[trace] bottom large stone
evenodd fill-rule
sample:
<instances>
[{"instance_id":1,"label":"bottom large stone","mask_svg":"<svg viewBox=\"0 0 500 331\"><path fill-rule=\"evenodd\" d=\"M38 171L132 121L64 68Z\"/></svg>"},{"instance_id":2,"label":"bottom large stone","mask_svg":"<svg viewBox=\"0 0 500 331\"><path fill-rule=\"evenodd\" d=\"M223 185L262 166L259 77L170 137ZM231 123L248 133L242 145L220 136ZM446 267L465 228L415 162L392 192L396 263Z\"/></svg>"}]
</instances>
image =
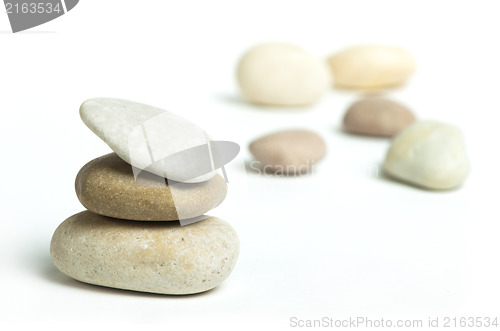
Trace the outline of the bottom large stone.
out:
<instances>
[{"instance_id":1,"label":"bottom large stone","mask_svg":"<svg viewBox=\"0 0 500 331\"><path fill-rule=\"evenodd\" d=\"M239 239L233 228L223 220L213 217L185 226L180 226L178 222L145 222L115 219L84 211L65 220L56 230L51 241L50 254L55 266L65 274L82 282L109 287L145 292L168 294L191 294L207 291L221 284L233 270L239 253Z\"/></svg>"}]
</instances>

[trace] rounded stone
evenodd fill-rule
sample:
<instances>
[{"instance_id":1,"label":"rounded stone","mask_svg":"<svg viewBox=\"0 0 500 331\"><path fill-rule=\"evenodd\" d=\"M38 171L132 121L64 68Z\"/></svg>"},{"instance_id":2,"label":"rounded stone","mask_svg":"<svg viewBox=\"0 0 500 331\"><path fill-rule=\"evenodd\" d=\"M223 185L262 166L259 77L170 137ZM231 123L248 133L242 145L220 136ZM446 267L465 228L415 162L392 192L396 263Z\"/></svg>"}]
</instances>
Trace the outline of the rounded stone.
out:
<instances>
[{"instance_id":1,"label":"rounded stone","mask_svg":"<svg viewBox=\"0 0 500 331\"><path fill-rule=\"evenodd\" d=\"M164 221L185 219L199 216L218 206L226 198L227 186L223 178L218 174L207 181L199 183L182 183L168 180L148 172L135 169L115 154L111 153L93 160L86 164L79 172L76 178L75 187L77 196L84 207L93 212L101 215L118 218L141 221Z\"/></svg>"},{"instance_id":2,"label":"rounded stone","mask_svg":"<svg viewBox=\"0 0 500 331\"><path fill-rule=\"evenodd\" d=\"M380 97L369 97L360 100L354 103L349 107L344 116L343 123L345 131L356 134L389 137L394 135L401 131L415 121L415 117L409 109L400 103Z\"/></svg>"},{"instance_id":3,"label":"rounded stone","mask_svg":"<svg viewBox=\"0 0 500 331\"><path fill-rule=\"evenodd\" d=\"M463 135L459 128L449 124L433 121L420 121L410 126L395 137L386 155L383 167L387 174L397 179L426 189L441 190L453 189L461 185L469 173L469 164Z\"/></svg>"},{"instance_id":4,"label":"rounded stone","mask_svg":"<svg viewBox=\"0 0 500 331\"><path fill-rule=\"evenodd\" d=\"M326 148L324 140L317 133L307 130L287 130L270 134L262 137L252 142L249 147L250 151L256 160L250 164L253 170L259 171L269 172L282 175L296 175L310 172L313 166L325 156L326 152Z\"/></svg>"},{"instance_id":5,"label":"rounded stone","mask_svg":"<svg viewBox=\"0 0 500 331\"><path fill-rule=\"evenodd\" d=\"M413 73L416 67L416 63L412 55L406 50L396 46L384 45L359 45L343 50L327 59L334 77L335 86L340 88L370 90L382 89L396 87L405 84L408 79Z\"/></svg>"},{"instance_id":6,"label":"rounded stone","mask_svg":"<svg viewBox=\"0 0 500 331\"><path fill-rule=\"evenodd\" d=\"M221 284L231 273L236 263L239 252L239 239L233 228L226 222L215 217L211 217L199 222L184 226L171 222L138 222L115 219L84 211L69 218L59 225L51 239L50 254L53 262L60 271L72 278L87 283L120 289L165 294L189 294L207 291Z\"/></svg>"},{"instance_id":7,"label":"rounded stone","mask_svg":"<svg viewBox=\"0 0 500 331\"><path fill-rule=\"evenodd\" d=\"M247 101L258 104L276 106L305 106L315 103L327 90L331 83L331 78L327 64L297 46L283 43L269 43L257 46L248 51L240 60L237 71L237 79L243 96Z\"/></svg>"}]
</instances>

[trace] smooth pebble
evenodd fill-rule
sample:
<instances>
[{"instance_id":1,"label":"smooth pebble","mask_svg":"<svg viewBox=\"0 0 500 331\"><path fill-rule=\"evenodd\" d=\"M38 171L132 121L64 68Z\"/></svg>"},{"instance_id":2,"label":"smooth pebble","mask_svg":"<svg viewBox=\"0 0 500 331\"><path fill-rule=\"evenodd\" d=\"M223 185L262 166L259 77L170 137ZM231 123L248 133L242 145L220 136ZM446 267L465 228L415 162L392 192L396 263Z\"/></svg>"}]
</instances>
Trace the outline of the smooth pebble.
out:
<instances>
[{"instance_id":1,"label":"smooth pebble","mask_svg":"<svg viewBox=\"0 0 500 331\"><path fill-rule=\"evenodd\" d=\"M287 130L270 134L257 139L250 144L249 149L255 159L251 164L252 169L256 171L261 171L274 173L280 175L294 175L303 174L311 171L312 167L326 155L326 148L324 140L317 133L307 130Z\"/></svg>"},{"instance_id":2,"label":"smooth pebble","mask_svg":"<svg viewBox=\"0 0 500 331\"><path fill-rule=\"evenodd\" d=\"M381 97L369 97L357 101L350 106L346 112L343 121L344 129L348 132L356 134L387 137L391 137L404 129L415 121L415 117L411 111L405 106L397 102Z\"/></svg>"},{"instance_id":3,"label":"smooth pebble","mask_svg":"<svg viewBox=\"0 0 500 331\"><path fill-rule=\"evenodd\" d=\"M426 189L439 190L453 189L461 185L469 173L469 163L466 151L464 138L460 129L453 125L434 121L419 121L410 126L395 137L386 155L383 167L386 173L395 178Z\"/></svg>"},{"instance_id":4,"label":"smooth pebble","mask_svg":"<svg viewBox=\"0 0 500 331\"><path fill-rule=\"evenodd\" d=\"M327 64L307 52L301 48L294 45L282 43L269 43L257 46L248 51L240 60L237 71L238 83L244 98L250 102L263 105L280 106L305 106L315 103L327 90L331 83L331 78Z\"/></svg>"},{"instance_id":5,"label":"smooth pebble","mask_svg":"<svg viewBox=\"0 0 500 331\"><path fill-rule=\"evenodd\" d=\"M84 207L95 213L111 217L142 221L161 221L187 219L202 215L220 204L226 198L227 186L223 178L218 174L207 181L200 183L183 183L172 181L167 181L162 177L144 171L134 174L131 166L118 157L114 152L93 160L83 166L76 177L75 186L77 196Z\"/></svg>"},{"instance_id":6,"label":"smooth pebble","mask_svg":"<svg viewBox=\"0 0 500 331\"><path fill-rule=\"evenodd\" d=\"M169 158L197 146L205 145L212 140L202 129L181 117L161 109L147 105L127 100L108 98L96 98L85 101L80 108L80 115L84 123L98 136L121 158L128 163L140 169L144 169L159 176L182 182L200 182L205 181L215 176L216 171L211 169L207 170L207 162L184 162L179 158Z\"/></svg>"},{"instance_id":7,"label":"smooth pebble","mask_svg":"<svg viewBox=\"0 0 500 331\"><path fill-rule=\"evenodd\" d=\"M410 76L414 73L416 67L416 63L412 55L406 50L397 46L383 45L360 45L346 49L335 54L327 59L334 77L335 86L340 88L370 90L385 89L399 86L405 84Z\"/></svg>"},{"instance_id":8,"label":"smooth pebble","mask_svg":"<svg viewBox=\"0 0 500 331\"><path fill-rule=\"evenodd\" d=\"M127 290L165 294L189 294L207 291L221 284L233 270L239 253L239 239L233 228L223 220L214 217L186 226L180 226L171 222L137 222L114 219L84 211L65 220L56 230L52 238L50 249L51 258L58 269L65 274L75 279L86 283Z\"/></svg>"}]
</instances>

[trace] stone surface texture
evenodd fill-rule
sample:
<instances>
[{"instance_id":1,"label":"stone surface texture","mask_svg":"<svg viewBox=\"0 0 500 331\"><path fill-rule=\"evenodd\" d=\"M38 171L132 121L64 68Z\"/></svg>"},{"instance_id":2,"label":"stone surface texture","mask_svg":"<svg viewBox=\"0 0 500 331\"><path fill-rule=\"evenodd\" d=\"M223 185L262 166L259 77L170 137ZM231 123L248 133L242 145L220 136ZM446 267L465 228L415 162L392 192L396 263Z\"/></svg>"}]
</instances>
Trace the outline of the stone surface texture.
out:
<instances>
[{"instance_id":1,"label":"stone surface texture","mask_svg":"<svg viewBox=\"0 0 500 331\"><path fill-rule=\"evenodd\" d=\"M221 284L233 270L239 253L239 239L233 228L223 220L214 217L186 226L180 226L171 222L134 222L110 218L85 211L68 218L56 229L51 242L50 251L51 257L57 268L65 274L82 282L114 288L153 293L182 295L207 291Z\"/></svg>"}]
</instances>

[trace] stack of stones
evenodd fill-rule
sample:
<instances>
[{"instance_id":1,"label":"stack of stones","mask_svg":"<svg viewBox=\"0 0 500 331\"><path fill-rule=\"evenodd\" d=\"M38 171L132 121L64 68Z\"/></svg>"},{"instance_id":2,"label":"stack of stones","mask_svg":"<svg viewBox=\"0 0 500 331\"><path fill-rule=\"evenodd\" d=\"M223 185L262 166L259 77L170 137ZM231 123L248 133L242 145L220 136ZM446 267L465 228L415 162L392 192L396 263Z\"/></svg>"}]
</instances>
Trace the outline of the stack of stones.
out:
<instances>
[{"instance_id":1,"label":"stack of stones","mask_svg":"<svg viewBox=\"0 0 500 331\"><path fill-rule=\"evenodd\" d=\"M197 293L209 290L221 284L233 270L239 253L239 239L233 228L226 221L203 214L219 205L226 198L227 188L225 180L215 171L203 174L203 165L183 164L180 157L168 158L163 156L176 155L209 139L204 132L193 124L175 115L153 107L124 100L99 98L85 101L80 109L80 114L85 124L111 147L115 153L104 155L87 163L78 173L75 185L78 198L87 210L70 217L57 228L52 238L50 250L52 260L58 269L74 279L91 284L136 291L176 295ZM150 158L163 160L153 163Z\"/></svg>"}]
</instances>

